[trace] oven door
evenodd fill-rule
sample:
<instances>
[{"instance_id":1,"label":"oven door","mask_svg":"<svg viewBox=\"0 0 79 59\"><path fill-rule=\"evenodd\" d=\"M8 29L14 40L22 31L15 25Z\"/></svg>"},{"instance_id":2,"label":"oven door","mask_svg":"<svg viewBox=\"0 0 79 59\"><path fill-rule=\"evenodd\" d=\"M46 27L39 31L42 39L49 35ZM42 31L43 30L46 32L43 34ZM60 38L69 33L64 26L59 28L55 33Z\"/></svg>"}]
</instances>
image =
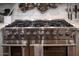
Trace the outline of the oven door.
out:
<instances>
[{"instance_id":1,"label":"oven door","mask_svg":"<svg viewBox=\"0 0 79 59\"><path fill-rule=\"evenodd\" d=\"M16 46L11 46L11 56L22 56L22 51L21 47L18 46L14 47Z\"/></svg>"},{"instance_id":2,"label":"oven door","mask_svg":"<svg viewBox=\"0 0 79 59\"><path fill-rule=\"evenodd\" d=\"M67 51L67 47L65 46L44 46L43 49L43 55L46 56L67 56L68 55Z\"/></svg>"}]
</instances>

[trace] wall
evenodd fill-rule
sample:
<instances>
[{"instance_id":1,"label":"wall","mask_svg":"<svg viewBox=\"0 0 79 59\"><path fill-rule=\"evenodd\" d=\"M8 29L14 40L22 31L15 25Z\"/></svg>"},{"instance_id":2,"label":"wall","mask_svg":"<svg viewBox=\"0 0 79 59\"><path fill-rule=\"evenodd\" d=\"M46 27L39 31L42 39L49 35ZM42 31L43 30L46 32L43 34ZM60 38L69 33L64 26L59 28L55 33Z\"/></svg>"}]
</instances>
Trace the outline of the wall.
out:
<instances>
[{"instance_id":1,"label":"wall","mask_svg":"<svg viewBox=\"0 0 79 59\"><path fill-rule=\"evenodd\" d=\"M7 8L11 9L13 7L14 3L0 3L0 12L4 13L3 12L5 11L3 10Z\"/></svg>"},{"instance_id":2,"label":"wall","mask_svg":"<svg viewBox=\"0 0 79 59\"><path fill-rule=\"evenodd\" d=\"M59 19L63 18L67 18L67 12L64 10L68 7L67 6L66 4L62 4L58 5L58 8L56 9L50 8L46 13L42 14L36 9L38 8L35 8L32 10L27 11L26 13L22 13L18 7L18 3L15 7L14 13L13 13L12 17L12 21L17 20L15 19L20 19L24 20L28 19L32 20L30 19L34 20L32 19L54 19L58 18L56 19L61 18Z\"/></svg>"}]
</instances>

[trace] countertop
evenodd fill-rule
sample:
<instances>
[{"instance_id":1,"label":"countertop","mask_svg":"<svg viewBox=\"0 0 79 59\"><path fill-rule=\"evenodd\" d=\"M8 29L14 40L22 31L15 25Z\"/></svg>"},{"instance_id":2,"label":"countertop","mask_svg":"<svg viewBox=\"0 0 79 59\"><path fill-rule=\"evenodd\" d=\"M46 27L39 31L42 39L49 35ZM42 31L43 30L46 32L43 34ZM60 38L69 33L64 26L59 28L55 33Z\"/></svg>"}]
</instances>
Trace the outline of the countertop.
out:
<instances>
[{"instance_id":1,"label":"countertop","mask_svg":"<svg viewBox=\"0 0 79 59\"><path fill-rule=\"evenodd\" d=\"M72 20L66 19L67 22L71 24L76 28L79 29L79 20Z\"/></svg>"},{"instance_id":2,"label":"countertop","mask_svg":"<svg viewBox=\"0 0 79 59\"><path fill-rule=\"evenodd\" d=\"M7 25L3 23L0 23L0 32L1 30L1 29L5 27Z\"/></svg>"}]
</instances>

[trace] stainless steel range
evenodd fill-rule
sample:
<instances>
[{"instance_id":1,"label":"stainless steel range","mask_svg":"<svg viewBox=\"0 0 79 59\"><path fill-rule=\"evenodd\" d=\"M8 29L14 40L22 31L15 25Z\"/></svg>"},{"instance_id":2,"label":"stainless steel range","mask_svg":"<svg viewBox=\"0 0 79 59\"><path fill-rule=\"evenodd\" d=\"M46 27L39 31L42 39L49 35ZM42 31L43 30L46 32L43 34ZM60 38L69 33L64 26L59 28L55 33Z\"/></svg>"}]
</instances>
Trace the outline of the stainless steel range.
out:
<instances>
[{"instance_id":1,"label":"stainless steel range","mask_svg":"<svg viewBox=\"0 0 79 59\"><path fill-rule=\"evenodd\" d=\"M11 56L15 55L15 56L19 55L28 56L38 56L36 55L40 56L44 55L45 56L63 56L76 55L76 28L75 28L70 24L64 20L63 19L59 20L61 19L58 19L54 20L38 20L32 21L28 20L24 21L20 20L16 20L16 21L6 26L5 27L3 30L3 38L4 38L3 42L3 46L4 56L7 52L7 55L11 55Z\"/></svg>"}]
</instances>

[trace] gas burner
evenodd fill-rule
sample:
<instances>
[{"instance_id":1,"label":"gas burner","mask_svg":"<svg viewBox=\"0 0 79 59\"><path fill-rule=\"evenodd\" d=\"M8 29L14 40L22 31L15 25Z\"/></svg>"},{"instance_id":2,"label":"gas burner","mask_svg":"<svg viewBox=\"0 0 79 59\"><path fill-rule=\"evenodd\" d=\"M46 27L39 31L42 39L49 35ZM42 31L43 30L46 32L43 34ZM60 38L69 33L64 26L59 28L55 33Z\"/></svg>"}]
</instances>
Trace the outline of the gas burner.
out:
<instances>
[{"instance_id":1,"label":"gas burner","mask_svg":"<svg viewBox=\"0 0 79 59\"><path fill-rule=\"evenodd\" d=\"M49 21L39 20L35 20L37 21L33 21L33 26L36 27L46 27L47 24L48 26L47 22Z\"/></svg>"},{"instance_id":2,"label":"gas burner","mask_svg":"<svg viewBox=\"0 0 79 59\"><path fill-rule=\"evenodd\" d=\"M56 27L72 27L74 26L70 24L64 20L57 19L55 20L51 20L48 24L49 26Z\"/></svg>"},{"instance_id":3,"label":"gas burner","mask_svg":"<svg viewBox=\"0 0 79 59\"><path fill-rule=\"evenodd\" d=\"M32 26L32 21L27 20L25 21L24 21L23 25L24 23L24 27L28 27Z\"/></svg>"},{"instance_id":4,"label":"gas burner","mask_svg":"<svg viewBox=\"0 0 79 59\"><path fill-rule=\"evenodd\" d=\"M7 27L30 27L32 24L32 22L28 20L24 21L20 20L16 20L16 21L6 26Z\"/></svg>"}]
</instances>

